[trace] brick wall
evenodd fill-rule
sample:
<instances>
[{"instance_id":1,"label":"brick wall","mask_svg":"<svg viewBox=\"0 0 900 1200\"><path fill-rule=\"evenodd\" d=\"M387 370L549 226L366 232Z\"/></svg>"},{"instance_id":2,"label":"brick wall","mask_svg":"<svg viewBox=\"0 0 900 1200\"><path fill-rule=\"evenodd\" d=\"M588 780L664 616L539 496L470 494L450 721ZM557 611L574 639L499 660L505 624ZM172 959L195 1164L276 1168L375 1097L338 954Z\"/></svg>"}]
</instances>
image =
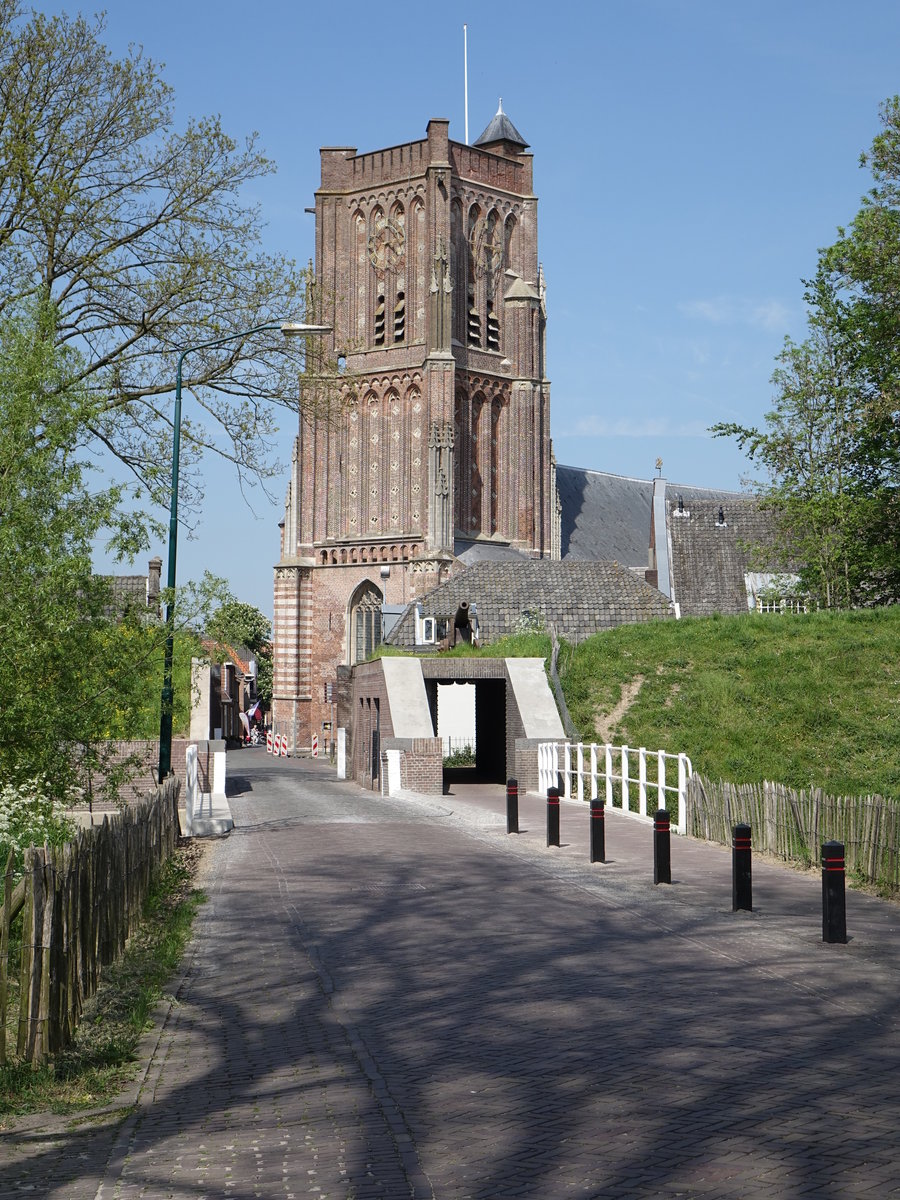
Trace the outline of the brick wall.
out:
<instances>
[{"instance_id":1,"label":"brick wall","mask_svg":"<svg viewBox=\"0 0 900 1200\"><path fill-rule=\"evenodd\" d=\"M392 749L400 750L400 786L404 789L427 795L443 795L443 759L441 738L406 739L388 738L383 741L383 770L386 779L386 751Z\"/></svg>"},{"instance_id":2,"label":"brick wall","mask_svg":"<svg viewBox=\"0 0 900 1200\"><path fill-rule=\"evenodd\" d=\"M93 805L93 812L116 811L121 805L145 799L148 794L156 789L156 774L159 756L159 740L121 740L108 743L110 769L136 760L136 765L128 769L132 771L132 778L120 787L118 793L118 803L98 800ZM197 741L185 738L173 738L171 763L173 773L184 785L186 781L185 762L185 753L188 746L195 743L198 747L198 763L200 787L203 792L211 791L213 772L213 749L219 747L224 749L224 742ZM93 782L98 794L105 776L101 774Z\"/></svg>"}]
</instances>

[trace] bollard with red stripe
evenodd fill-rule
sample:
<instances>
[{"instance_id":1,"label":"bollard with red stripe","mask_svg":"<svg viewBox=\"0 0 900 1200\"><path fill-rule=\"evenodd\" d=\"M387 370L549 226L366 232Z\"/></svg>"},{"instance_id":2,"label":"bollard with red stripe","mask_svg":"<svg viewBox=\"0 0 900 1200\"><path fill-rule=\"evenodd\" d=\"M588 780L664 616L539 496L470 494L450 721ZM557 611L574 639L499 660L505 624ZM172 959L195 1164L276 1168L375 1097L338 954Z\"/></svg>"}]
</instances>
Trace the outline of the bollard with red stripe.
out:
<instances>
[{"instance_id":1,"label":"bollard with red stripe","mask_svg":"<svg viewBox=\"0 0 900 1200\"><path fill-rule=\"evenodd\" d=\"M547 846L559 847L560 843L560 794L558 788L549 788L547 794Z\"/></svg>"},{"instance_id":2,"label":"bollard with red stripe","mask_svg":"<svg viewBox=\"0 0 900 1200\"><path fill-rule=\"evenodd\" d=\"M600 799L592 799L590 803L590 859L591 863L599 862L603 863L606 861L605 854L605 820L604 801Z\"/></svg>"},{"instance_id":3,"label":"bollard with red stripe","mask_svg":"<svg viewBox=\"0 0 900 1200\"><path fill-rule=\"evenodd\" d=\"M823 920L823 939L824 943L839 944L847 943L845 892L845 844L835 841L830 841L821 845Z\"/></svg>"},{"instance_id":4,"label":"bollard with red stripe","mask_svg":"<svg viewBox=\"0 0 900 1200\"><path fill-rule=\"evenodd\" d=\"M733 901L733 911L752 911L751 827L747 824L740 823L733 826L732 857Z\"/></svg>"},{"instance_id":5,"label":"bollard with red stripe","mask_svg":"<svg viewBox=\"0 0 900 1200\"><path fill-rule=\"evenodd\" d=\"M266 730L266 750L270 755L273 751L273 734L271 730Z\"/></svg>"},{"instance_id":6,"label":"bollard with red stripe","mask_svg":"<svg viewBox=\"0 0 900 1200\"><path fill-rule=\"evenodd\" d=\"M288 754L288 741L286 735L282 735L281 742L280 756L285 758Z\"/></svg>"},{"instance_id":7,"label":"bollard with red stripe","mask_svg":"<svg viewBox=\"0 0 900 1200\"><path fill-rule=\"evenodd\" d=\"M666 809L659 809L654 816L654 833L653 837L654 857L654 884L671 884L670 829L670 817Z\"/></svg>"},{"instance_id":8,"label":"bollard with red stripe","mask_svg":"<svg viewBox=\"0 0 900 1200\"><path fill-rule=\"evenodd\" d=\"M518 784L516 778L510 778L507 782L506 798L507 806L507 834L519 833L518 816Z\"/></svg>"}]
</instances>

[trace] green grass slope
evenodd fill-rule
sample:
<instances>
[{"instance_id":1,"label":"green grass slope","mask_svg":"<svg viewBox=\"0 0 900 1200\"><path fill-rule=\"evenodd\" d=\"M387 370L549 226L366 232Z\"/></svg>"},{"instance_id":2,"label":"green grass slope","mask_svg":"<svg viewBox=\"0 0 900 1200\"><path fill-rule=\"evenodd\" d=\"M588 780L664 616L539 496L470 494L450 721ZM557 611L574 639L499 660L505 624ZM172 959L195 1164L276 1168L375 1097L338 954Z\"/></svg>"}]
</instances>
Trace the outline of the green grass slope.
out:
<instances>
[{"instance_id":1,"label":"green grass slope","mask_svg":"<svg viewBox=\"0 0 900 1200\"><path fill-rule=\"evenodd\" d=\"M879 794L900 798L900 657L900 606L864 612L692 619L618 627L561 652L559 668L569 709L584 741L606 741L688 754L696 771L735 782L777 781L799 788L818 785L833 794Z\"/></svg>"}]
</instances>

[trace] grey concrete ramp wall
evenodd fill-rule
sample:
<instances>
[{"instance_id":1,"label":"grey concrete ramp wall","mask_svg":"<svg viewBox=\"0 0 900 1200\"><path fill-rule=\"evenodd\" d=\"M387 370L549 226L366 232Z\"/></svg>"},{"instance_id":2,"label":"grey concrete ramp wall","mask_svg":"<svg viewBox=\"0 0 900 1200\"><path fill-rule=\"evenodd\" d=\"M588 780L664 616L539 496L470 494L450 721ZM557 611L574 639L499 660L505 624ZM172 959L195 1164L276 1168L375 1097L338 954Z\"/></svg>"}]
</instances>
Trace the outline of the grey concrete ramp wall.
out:
<instances>
[{"instance_id":1,"label":"grey concrete ramp wall","mask_svg":"<svg viewBox=\"0 0 900 1200\"><path fill-rule=\"evenodd\" d=\"M538 658L507 658L505 663L509 681L522 722L526 739L561 740L565 737L563 726L547 679L543 660Z\"/></svg>"},{"instance_id":2,"label":"grey concrete ramp wall","mask_svg":"<svg viewBox=\"0 0 900 1200\"><path fill-rule=\"evenodd\" d=\"M393 728L394 738L433 738L435 734L428 703L421 663L417 658L384 657L381 661Z\"/></svg>"}]
</instances>

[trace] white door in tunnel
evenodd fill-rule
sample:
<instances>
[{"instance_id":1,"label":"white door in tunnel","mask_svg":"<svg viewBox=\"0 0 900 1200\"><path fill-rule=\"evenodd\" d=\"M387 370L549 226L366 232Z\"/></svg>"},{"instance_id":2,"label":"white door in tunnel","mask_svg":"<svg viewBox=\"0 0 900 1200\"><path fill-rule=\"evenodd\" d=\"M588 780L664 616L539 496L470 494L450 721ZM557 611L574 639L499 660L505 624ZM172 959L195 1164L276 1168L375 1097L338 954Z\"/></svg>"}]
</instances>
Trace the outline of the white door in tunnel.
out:
<instances>
[{"instance_id":1,"label":"white door in tunnel","mask_svg":"<svg viewBox=\"0 0 900 1200\"><path fill-rule=\"evenodd\" d=\"M439 683L437 689L437 735L442 739L444 756L463 750L467 746L474 752L476 741L475 700L475 683Z\"/></svg>"}]
</instances>

